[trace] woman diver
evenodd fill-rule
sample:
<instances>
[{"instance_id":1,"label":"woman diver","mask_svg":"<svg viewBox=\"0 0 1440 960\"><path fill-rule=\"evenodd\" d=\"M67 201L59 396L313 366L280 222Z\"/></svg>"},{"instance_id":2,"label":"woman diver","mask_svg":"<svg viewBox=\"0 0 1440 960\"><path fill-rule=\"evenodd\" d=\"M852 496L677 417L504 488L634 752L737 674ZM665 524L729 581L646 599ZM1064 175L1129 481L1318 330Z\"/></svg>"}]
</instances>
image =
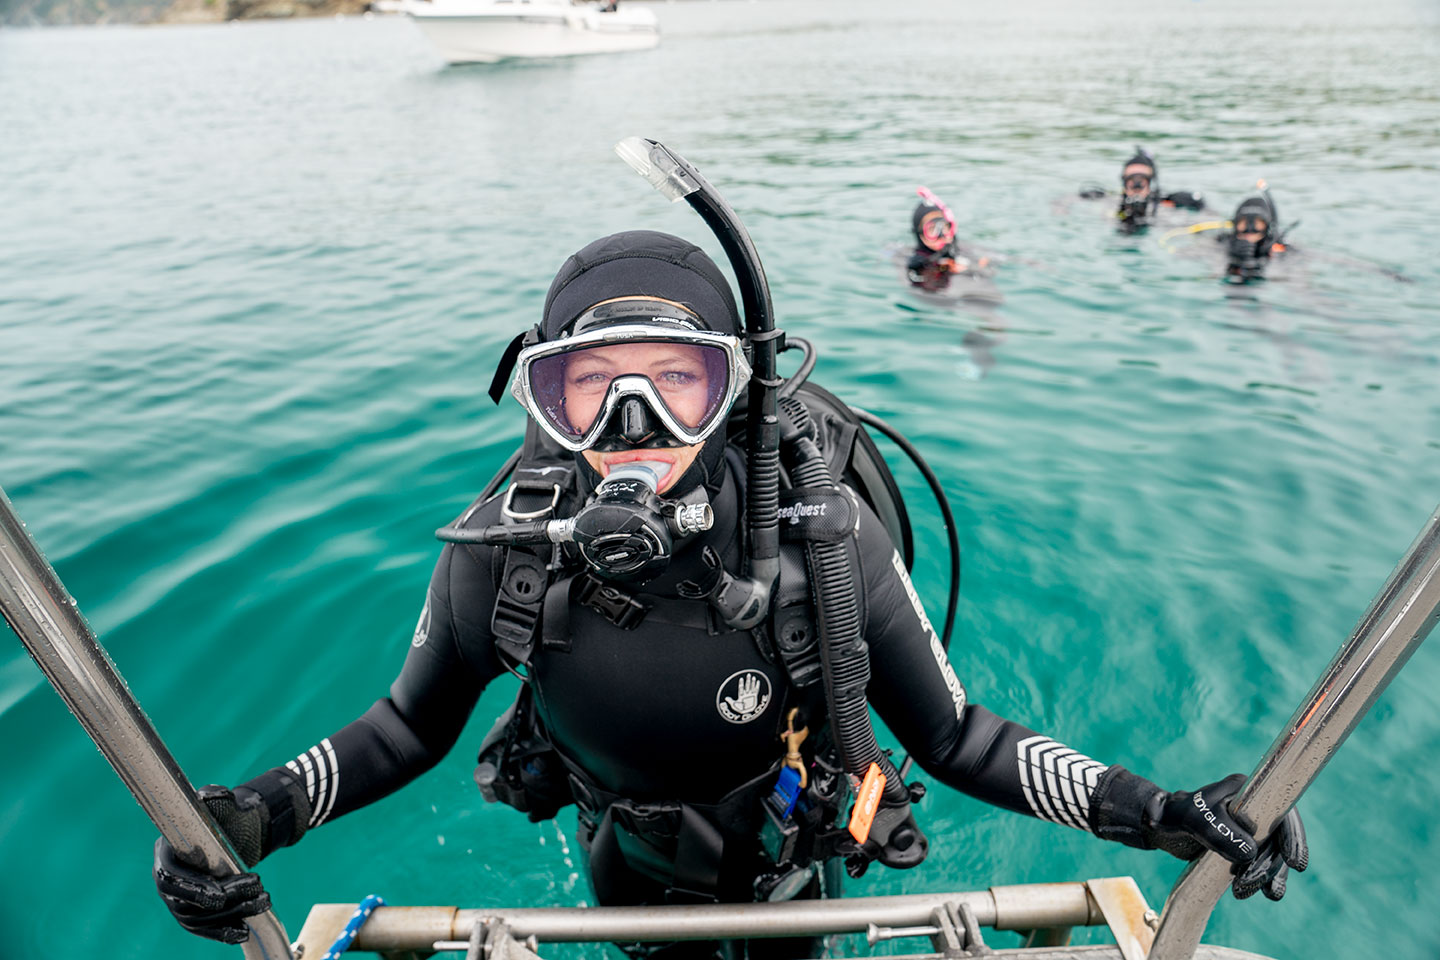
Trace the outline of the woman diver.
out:
<instances>
[{"instance_id":1,"label":"woman diver","mask_svg":"<svg viewBox=\"0 0 1440 960\"><path fill-rule=\"evenodd\" d=\"M525 679L516 703L482 745L476 778L483 792L543 820L574 801L596 901L602 905L733 902L839 895L840 864L857 876L873 861L904 869L923 861L928 844L910 806L924 791L906 783L876 743L867 708L872 705L922 769L946 785L1013 811L1186 859L1212 849L1235 864L1234 894L1283 896L1288 868L1304 869L1309 854L1295 810L1262 846L1225 808L1244 778L1236 774L1194 791L1169 792L1118 765L1102 763L970 702L911 583L899 534L886 518L882 483L866 483L856 415L830 394L774 369L779 340L763 270L742 224L695 169L654 141L631 141L631 149L663 188L685 196L716 232L738 277L744 320L722 271L700 248L675 236L640 229L600 238L565 260L549 289L538 323L511 343L491 387L497 400L506 382L529 416L526 445L450 528L398 678L367 712L300 755L234 788L204 787L202 798L247 865L414 780L449 753L486 684L510 670ZM217 880L187 865L162 838L155 846L154 875L160 895L183 927L229 944L246 938L242 919L269 905L256 874ZM753 941L748 944L683 942L660 948L667 957L816 956L810 941Z\"/></svg>"}]
</instances>

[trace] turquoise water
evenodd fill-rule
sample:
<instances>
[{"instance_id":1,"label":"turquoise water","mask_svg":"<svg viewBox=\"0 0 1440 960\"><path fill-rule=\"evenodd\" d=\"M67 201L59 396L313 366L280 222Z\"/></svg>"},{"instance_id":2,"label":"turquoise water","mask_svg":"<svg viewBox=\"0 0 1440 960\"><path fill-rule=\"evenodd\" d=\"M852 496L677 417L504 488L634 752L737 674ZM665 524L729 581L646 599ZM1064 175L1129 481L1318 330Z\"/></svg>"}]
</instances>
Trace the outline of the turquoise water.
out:
<instances>
[{"instance_id":1,"label":"turquoise water","mask_svg":"<svg viewBox=\"0 0 1440 960\"><path fill-rule=\"evenodd\" d=\"M984 9L950 3L792 2L658 5L666 40L651 54L444 70L408 23L387 19L140 29L0 31L0 480L194 781L236 783L307 748L381 697L402 660L437 547L430 533L465 505L520 436L520 409L484 398L499 347L536 316L551 274L569 252L601 233L642 225L706 238L685 205L667 206L609 152L635 132L664 139L697 163L747 221L770 271L781 325L823 345L817 380L899 425L927 454L949 488L966 553L963 607L952 656L975 701L1177 789L1253 765L1440 498L1440 332L1435 328L1440 199L1440 9L1426 1L1086 5L1048 0ZM16 643L0 648L0 957L235 956L179 932L152 893L149 824ZM1208 939L1282 958L1318 956L1345 937L1365 956L1437 955L1440 647L1422 648L1303 801L1314 862L1283 903L1222 903ZM400 794L316 832L261 871L292 934L312 901L569 905L585 901L569 814L542 826L482 804L469 780L475 743L512 690L497 684L451 758ZM1132 873L1157 906L1181 865L932 789L922 808L933 853L916 873L872 872L851 890L877 894ZM1110 181L1136 140L1155 148L1168 187L1203 189L1225 213L1263 175L1305 254L1278 281L1238 291L1220 285L1204 247L1116 236L1096 207L1068 200L1083 180ZM905 239L914 188L924 182L956 208L963 237L1012 258L996 279L1004 304L979 313L917 298L901 287L885 248ZM943 613L944 545L917 477L901 474L922 527L917 581L934 617Z\"/></svg>"}]
</instances>

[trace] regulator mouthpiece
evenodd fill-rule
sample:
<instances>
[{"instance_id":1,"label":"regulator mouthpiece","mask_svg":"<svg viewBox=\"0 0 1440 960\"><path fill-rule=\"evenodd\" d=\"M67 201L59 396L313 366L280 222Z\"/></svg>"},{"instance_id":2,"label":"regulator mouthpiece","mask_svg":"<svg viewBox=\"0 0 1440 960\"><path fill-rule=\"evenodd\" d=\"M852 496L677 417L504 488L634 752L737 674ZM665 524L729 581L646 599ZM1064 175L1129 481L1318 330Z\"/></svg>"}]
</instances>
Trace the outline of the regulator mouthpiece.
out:
<instances>
[{"instance_id":1,"label":"regulator mouthpiece","mask_svg":"<svg viewBox=\"0 0 1440 960\"><path fill-rule=\"evenodd\" d=\"M664 476L671 464L651 461L632 461L612 467L610 471L597 487L597 494L614 484L637 482L646 486L652 494L658 490L660 478Z\"/></svg>"}]
</instances>

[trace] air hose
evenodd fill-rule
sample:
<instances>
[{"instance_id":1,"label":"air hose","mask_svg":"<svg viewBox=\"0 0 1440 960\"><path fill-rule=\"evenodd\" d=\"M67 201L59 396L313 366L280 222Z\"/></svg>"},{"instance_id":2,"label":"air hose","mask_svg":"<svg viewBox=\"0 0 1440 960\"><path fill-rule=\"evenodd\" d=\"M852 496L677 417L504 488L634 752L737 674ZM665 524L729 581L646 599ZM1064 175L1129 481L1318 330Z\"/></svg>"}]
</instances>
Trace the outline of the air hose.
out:
<instances>
[{"instance_id":1,"label":"air hose","mask_svg":"<svg viewBox=\"0 0 1440 960\"><path fill-rule=\"evenodd\" d=\"M904 868L919 864L929 848L911 813L909 791L886 753L879 746L870 719L866 690L870 677L868 646L863 638L852 567L844 543L813 540L806 544L807 564L816 599L820 653L830 725L847 773L857 780L863 779L873 763L885 778L880 810L875 817L865 852L888 866ZM803 402L791 396L780 400L781 446L789 452L787 464L793 488L810 488L834 494L841 492L815 440L817 431Z\"/></svg>"}]
</instances>

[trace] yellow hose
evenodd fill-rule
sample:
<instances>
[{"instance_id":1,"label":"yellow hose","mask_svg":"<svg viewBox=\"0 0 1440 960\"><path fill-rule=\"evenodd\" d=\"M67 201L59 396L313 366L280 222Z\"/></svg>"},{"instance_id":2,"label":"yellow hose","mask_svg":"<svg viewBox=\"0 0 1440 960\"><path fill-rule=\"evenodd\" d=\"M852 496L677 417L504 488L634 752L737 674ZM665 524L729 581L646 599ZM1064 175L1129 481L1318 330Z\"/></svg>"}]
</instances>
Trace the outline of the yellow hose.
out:
<instances>
[{"instance_id":1,"label":"yellow hose","mask_svg":"<svg viewBox=\"0 0 1440 960\"><path fill-rule=\"evenodd\" d=\"M1213 229L1230 229L1233 225L1232 221L1224 221L1217 220L1198 223L1187 227L1178 228L1170 231L1159 238L1158 242L1168 250L1167 242L1174 238L1183 235L1189 235Z\"/></svg>"}]
</instances>

